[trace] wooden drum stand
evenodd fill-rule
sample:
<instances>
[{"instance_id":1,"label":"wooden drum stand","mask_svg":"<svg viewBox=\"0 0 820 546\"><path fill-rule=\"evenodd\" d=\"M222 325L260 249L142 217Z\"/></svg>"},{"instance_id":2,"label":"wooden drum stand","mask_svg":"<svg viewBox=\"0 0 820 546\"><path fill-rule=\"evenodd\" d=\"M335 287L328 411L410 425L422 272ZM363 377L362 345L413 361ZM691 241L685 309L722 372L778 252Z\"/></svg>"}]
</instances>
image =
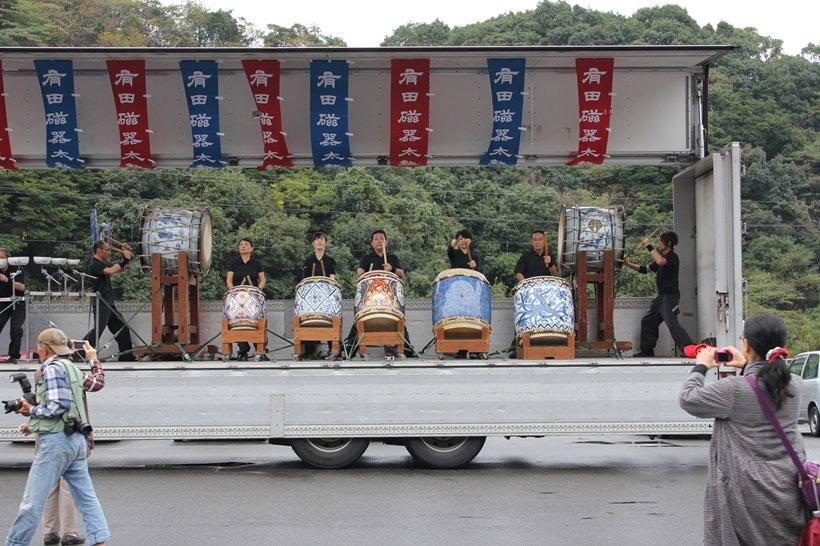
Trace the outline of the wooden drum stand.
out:
<instances>
[{"instance_id":1,"label":"wooden drum stand","mask_svg":"<svg viewBox=\"0 0 820 546\"><path fill-rule=\"evenodd\" d=\"M613 349L618 353L625 350L632 350L632 341L616 341L614 330L614 252L610 250L604 250L603 271L598 273L587 272L587 252L582 250L577 252L577 258L573 275L577 282L577 300L576 329L579 343L593 350L608 350ZM597 325L595 325L597 341L589 341L589 328L587 314L588 299L587 294L587 284L593 284L595 292Z\"/></svg>"}]
</instances>

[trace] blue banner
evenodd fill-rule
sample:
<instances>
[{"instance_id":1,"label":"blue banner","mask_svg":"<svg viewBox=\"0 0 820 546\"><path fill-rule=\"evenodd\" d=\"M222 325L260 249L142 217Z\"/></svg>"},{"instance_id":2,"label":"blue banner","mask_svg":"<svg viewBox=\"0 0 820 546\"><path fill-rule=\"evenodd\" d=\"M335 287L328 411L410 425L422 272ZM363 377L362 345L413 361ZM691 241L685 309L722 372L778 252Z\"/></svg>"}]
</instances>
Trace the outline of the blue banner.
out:
<instances>
[{"instance_id":1,"label":"blue banner","mask_svg":"<svg viewBox=\"0 0 820 546\"><path fill-rule=\"evenodd\" d=\"M79 157L79 143L77 125L77 116L74 86L73 63L68 60L35 60L34 63L43 99L45 115L46 141L45 163L48 167L82 169L84 163Z\"/></svg>"},{"instance_id":2,"label":"blue banner","mask_svg":"<svg viewBox=\"0 0 820 546\"><path fill-rule=\"evenodd\" d=\"M310 101L310 113L312 153L315 167L351 167L350 153L348 107L349 69L347 61L334 61L312 60L310 71L311 92Z\"/></svg>"},{"instance_id":3,"label":"blue banner","mask_svg":"<svg viewBox=\"0 0 820 546\"><path fill-rule=\"evenodd\" d=\"M525 58L516 59L488 59L488 73L492 95L493 113L493 127L488 150L481 158L480 165L513 165L517 163L521 138L523 111L523 97L525 78Z\"/></svg>"},{"instance_id":4,"label":"blue banner","mask_svg":"<svg viewBox=\"0 0 820 546\"><path fill-rule=\"evenodd\" d=\"M218 67L216 61L208 61L184 60L179 63L188 106L189 118L192 133L193 161L189 167L209 167L216 168L225 166L221 154L221 134L219 130L218 83Z\"/></svg>"}]
</instances>

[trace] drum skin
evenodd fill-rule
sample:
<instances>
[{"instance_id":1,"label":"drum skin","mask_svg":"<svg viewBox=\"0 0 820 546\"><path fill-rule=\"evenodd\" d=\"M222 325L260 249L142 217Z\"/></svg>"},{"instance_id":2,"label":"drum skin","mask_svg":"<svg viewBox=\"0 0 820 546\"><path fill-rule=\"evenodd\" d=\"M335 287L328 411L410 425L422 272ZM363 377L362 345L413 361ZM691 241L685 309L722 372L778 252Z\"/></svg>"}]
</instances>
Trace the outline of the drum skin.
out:
<instances>
[{"instance_id":1,"label":"drum skin","mask_svg":"<svg viewBox=\"0 0 820 546\"><path fill-rule=\"evenodd\" d=\"M160 254L162 274L175 275L179 273L178 262L178 253L183 250L188 256L188 272L205 276L210 270L212 250L212 218L208 209L194 210L147 207L143 213L140 226L141 236L141 258L142 270L149 275L151 271L151 254Z\"/></svg>"},{"instance_id":2,"label":"drum skin","mask_svg":"<svg viewBox=\"0 0 820 546\"><path fill-rule=\"evenodd\" d=\"M334 317L340 317L342 313L342 297L340 285L334 280L324 276L314 276L303 279L296 287L295 291L294 314L299 317L301 326L331 326Z\"/></svg>"},{"instance_id":3,"label":"drum skin","mask_svg":"<svg viewBox=\"0 0 820 546\"><path fill-rule=\"evenodd\" d=\"M259 288L248 285L240 285L229 289L224 295L224 314L229 330L257 330L260 319L265 317L265 299L264 292Z\"/></svg>"},{"instance_id":4,"label":"drum skin","mask_svg":"<svg viewBox=\"0 0 820 546\"><path fill-rule=\"evenodd\" d=\"M558 262L564 271L571 271L576 263L576 256L579 251L587 251L587 271L603 271L603 251L612 249L616 269L621 267L625 243L623 227L624 212L622 207L608 208L569 206L562 207L559 223Z\"/></svg>"},{"instance_id":5,"label":"drum skin","mask_svg":"<svg viewBox=\"0 0 820 546\"><path fill-rule=\"evenodd\" d=\"M396 322L404 319L405 300L403 284L400 278L392 272L374 270L363 274L356 283L354 305L354 322L364 322L368 331L393 331L396 327Z\"/></svg>"},{"instance_id":6,"label":"drum skin","mask_svg":"<svg viewBox=\"0 0 820 546\"><path fill-rule=\"evenodd\" d=\"M543 276L521 280L513 289L515 333L517 337L524 333L529 333L531 338L562 339L574 332L574 311L571 287L568 282L558 277Z\"/></svg>"},{"instance_id":7,"label":"drum skin","mask_svg":"<svg viewBox=\"0 0 820 546\"><path fill-rule=\"evenodd\" d=\"M491 325L491 310L492 304L490 286L483 274L470 269L455 268L442 271L436 278L433 284L432 299L433 329L443 329L455 337L473 333Z\"/></svg>"}]
</instances>

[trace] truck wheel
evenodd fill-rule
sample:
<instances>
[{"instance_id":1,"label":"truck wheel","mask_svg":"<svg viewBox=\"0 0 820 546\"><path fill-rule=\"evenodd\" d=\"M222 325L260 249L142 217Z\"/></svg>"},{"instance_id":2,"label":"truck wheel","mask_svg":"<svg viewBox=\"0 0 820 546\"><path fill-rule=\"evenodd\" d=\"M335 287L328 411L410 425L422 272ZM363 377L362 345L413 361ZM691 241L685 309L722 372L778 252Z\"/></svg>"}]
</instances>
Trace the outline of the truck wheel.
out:
<instances>
[{"instance_id":1,"label":"truck wheel","mask_svg":"<svg viewBox=\"0 0 820 546\"><path fill-rule=\"evenodd\" d=\"M291 441L291 446L294 452L307 464L320 469L336 469L345 467L355 462L366 450L370 442L369 438L311 438L309 439L295 439Z\"/></svg>"},{"instance_id":2,"label":"truck wheel","mask_svg":"<svg viewBox=\"0 0 820 546\"><path fill-rule=\"evenodd\" d=\"M808 417L810 431L811 435L815 437L820 436L820 412L816 406L811 406L809 409L809 419Z\"/></svg>"},{"instance_id":3,"label":"truck wheel","mask_svg":"<svg viewBox=\"0 0 820 546\"><path fill-rule=\"evenodd\" d=\"M428 468L441 469L447 469L458 468L465 465L474 459L481 450L487 437L480 437L433 437L409 438L406 443L406 448L415 461Z\"/></svg>"}]
</instances>

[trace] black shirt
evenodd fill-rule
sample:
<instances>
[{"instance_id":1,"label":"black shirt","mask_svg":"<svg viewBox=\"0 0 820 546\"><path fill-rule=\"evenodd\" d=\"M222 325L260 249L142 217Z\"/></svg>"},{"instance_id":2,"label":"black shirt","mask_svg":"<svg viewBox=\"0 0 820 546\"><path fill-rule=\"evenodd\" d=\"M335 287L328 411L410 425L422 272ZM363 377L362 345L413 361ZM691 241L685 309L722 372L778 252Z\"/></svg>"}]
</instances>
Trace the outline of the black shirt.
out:
<instances>
[{"instance_id":1,"label":"black shirt","mask_svg":"<svg viewBox=\"0 0 820 546\"><path fill-rule=\"evenodd\" d=\"M525 279L538 276L545 276L552 275L546 266L543 254L539 255L532 248L530 251L521 255L515 267L515 274L521 273ZM557 265L554 258L551 254L551 265Z\"/></svg>"},{"instance_id":2,"label":"black shirt","mask_svg":"<svg viewBox=\"0 0 820 546\"><path fill-rule=\"evenodd\" d=\"M240 255L232 261L228 269L229 272L233 272L233 285L236 286L242 285L246 277L248 277L252 286L258 287L259 283L259 274L264 272L261 262L257 259L251 257L246 264L242 259Z\"/></svg>"},{"instance_id":3,"label":"black shirt","mask_svg":"<svg viewBox=\"0 0 820 546\"><path fill-rule=\"evenodd\" d=\"M0 297L5 298L10 298L12 295L14 282L19 282L24 284L24 276L22 272L13 279L9 279L5 282L0 281ZM13 272L9 266L5 271L0 271L4 276L9 277ZM23 296L23 292L16 290L15 295L19 297ZM0 302L0 311L8 304Z\"/></svg>"},{"instance_id":4,"label":"black shirt","mask_svg":"<svg viewBox=\"0 0 820 546\"><path fill-rule=\"evenodd\" d=\"M650 270L656 272L656 284L659 294L670 294L679 295L679 286L678 282L679 272L679 258L673 250L663 256L667 263L663 267L654 262L654 261L648 266Z\"/></svg>"},{"instance_id":5,"label":"black shirt","mask_svg":"<svg viewBox=\"0 0 820 546\"><path fill-rule=\"evenodd\" d=\"M384 261L383 257L378 255L374 252L371 252L361 257L357 267L362 269L366 272L373 270L384 270ZM387 252L387 261L392 267L392 271L393 273L402 268L399 258L394 254Z\"/></svg>"},{"instance_id":6,"label":"black shirt","mask_svg":"<svg viewBox=\"0 0 820 546\"><path fill-rule=\"evenodd\" d=\"M302 279L313 276L328 276L336 274L336 261L330 256L324 253L322 260L317 260L315 253L313 253L303 262ZM324 265L324 269L322 268L322 264Z\"/></svg>"},{"instance_id":7,"label":"black shirt","mask_svg":"<svg viewBox=\"0 0 820 546\"><path fill-rule=\"evenodd\" d=\"M448 245L447 250L451 269L452 268L463 268L470 269L468 254L464 253L460 248L454 248ZM475 271L481 271L481 264L480 257L475 253L471 251L472 260L476 262L476 266Z\"/></svg>"},{"instance_id":8,"label":"black shirt","mask_svg":"<svg viewBox=\"0 0 820 546\"><path fill-rule=\"evenodd\" d=\"M114 301L111 277L103 272L104 269L111 267L111 265L95 257L92 261L88 269L88 274L96 277L95 281L93 278L92 291L101 293L99 295L108 301Z\"/></svg>"}]
</instances>

